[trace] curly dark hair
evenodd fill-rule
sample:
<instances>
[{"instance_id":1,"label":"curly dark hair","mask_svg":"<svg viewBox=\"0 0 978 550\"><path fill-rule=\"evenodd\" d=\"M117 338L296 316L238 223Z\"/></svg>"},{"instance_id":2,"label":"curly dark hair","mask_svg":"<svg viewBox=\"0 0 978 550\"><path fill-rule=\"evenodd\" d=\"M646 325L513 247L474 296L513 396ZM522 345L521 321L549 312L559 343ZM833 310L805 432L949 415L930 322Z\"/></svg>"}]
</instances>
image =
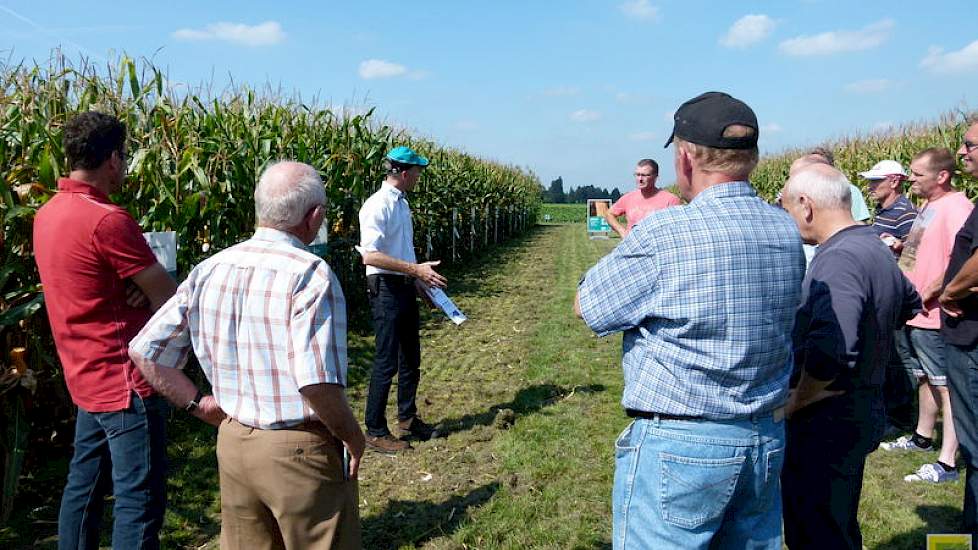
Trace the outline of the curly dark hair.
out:
<instances>
[{"instance_id":1,"label":"curly dark hair","mask_svg":"<svg viewBox=\"0 0 978 550\"><path fill-rule=\"evenodd\" d=\"M91 111L76 115L66 123L64 130L63 143L70 169L93 170L101 166L117 150L122 156L125 150L126 136L126 126L114 116L98 112Z\"/></svg>"}]
</instances>

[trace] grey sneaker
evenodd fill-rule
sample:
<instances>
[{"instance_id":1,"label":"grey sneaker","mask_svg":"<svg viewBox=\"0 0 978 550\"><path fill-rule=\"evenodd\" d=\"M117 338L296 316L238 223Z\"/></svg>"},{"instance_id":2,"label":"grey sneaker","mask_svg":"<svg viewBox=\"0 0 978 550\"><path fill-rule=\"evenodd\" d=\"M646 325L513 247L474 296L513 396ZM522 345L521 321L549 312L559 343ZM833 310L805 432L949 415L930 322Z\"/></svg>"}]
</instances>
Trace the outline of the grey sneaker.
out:
<instances>
[{"instance_id":1,"label":"grey sneaker","mask_svg":"<svg viewBox=\"0 0 978 550\"><path fill-rule=\"evenodd\" d=\"M897 439L889 442L884 442L880 444L880 448L887 451L899 450L920 451L933 451L934 449L932 445L925 447L921 447L914 443L911 436L902 436Z\"/></svg>"},{"instance_id":2,"label":"grey sneaker","mask_svg":"<svg viewBox=\"0 0 978 550\"><path fill-rule=\"evenodd\" d=\"M935 483L953 482L959 480L959 474L956 470L946 471L939 464L933 463L923 464L915 473L903 477L905 482L919 482L921 481Z\"/></svg>"}]
</instances>

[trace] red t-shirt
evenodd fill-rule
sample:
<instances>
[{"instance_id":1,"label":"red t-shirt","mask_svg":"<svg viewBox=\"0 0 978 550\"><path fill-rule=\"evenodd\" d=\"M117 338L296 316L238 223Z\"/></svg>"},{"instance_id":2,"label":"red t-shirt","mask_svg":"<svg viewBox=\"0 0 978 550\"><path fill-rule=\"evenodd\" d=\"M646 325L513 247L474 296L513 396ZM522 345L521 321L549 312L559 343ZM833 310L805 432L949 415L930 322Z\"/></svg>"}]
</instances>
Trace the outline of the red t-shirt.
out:
<instances>
[{"instance_id":1,"label":"red t-shirt","mask_svg":"<svg viewBox=\"0 0 978 550\"><path fill-rule=\"evenodd\" d=\"M681 201L673 194L665 190L660 189L651 197L646 199L640 190L636 189L620 197L609 211L615 216L626 215L627 227L629 231L649 213L673 206L680 205Z\"/></svg>"},{"instance_id":2,"label":"red t-shirt","mask_svg":"<svg viewBox=\"0 0 978 550\"><path fill-rule=\"evenodd\" d=\"M61 178L58 193L37 212L33 228L33 246L44 294L46 309L70 394L76 405L89 412L109 412L128 409L132 390L144 398L154 392L128 357L127 345L153 314L148 307L136 308L127 305L125 297L125 280L157 262L138 225L125 209L111 203L104 193L83 182Z\"/></svg>"}]
</instances>

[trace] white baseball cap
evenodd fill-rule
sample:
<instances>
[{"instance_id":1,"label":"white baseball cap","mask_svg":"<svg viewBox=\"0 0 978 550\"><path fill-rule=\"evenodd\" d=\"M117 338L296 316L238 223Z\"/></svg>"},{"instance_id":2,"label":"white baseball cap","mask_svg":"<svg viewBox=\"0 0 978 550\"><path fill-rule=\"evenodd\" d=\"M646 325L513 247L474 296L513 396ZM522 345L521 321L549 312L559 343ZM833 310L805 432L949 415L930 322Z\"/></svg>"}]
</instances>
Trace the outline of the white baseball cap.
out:
<instances>
[{"instance_id":1,"label":"white baseball cap","mask_svg":"<svg viewBox=\"0 0 978 550\"><path fill-rule=\"evenodd\" d=\"M884 160L875 164L870 170L858 173L862 178L870 180L880 180L892 175L899 175L906 178L907 174L901 164L893 160Z\"/></svg>"}]
</instances>

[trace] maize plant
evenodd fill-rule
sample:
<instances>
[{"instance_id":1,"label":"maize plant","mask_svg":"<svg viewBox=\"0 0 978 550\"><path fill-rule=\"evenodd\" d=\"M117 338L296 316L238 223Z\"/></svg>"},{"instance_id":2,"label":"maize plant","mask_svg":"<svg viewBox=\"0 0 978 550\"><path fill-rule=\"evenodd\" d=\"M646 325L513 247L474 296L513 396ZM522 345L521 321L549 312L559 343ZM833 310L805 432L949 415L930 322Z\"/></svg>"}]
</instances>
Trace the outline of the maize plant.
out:
<instances>
[{"instance_id":1,"label":"maize plant","mask_svg":"<svg viewBox=\"0 0 978 550\"><path fill-rule=\"evenodd\" d=\"M10 512L25 443L24 419L29 417L31 430L44 437L72 415L47 323L31 245L32 221L36 210L55 193L57 179L69 172L60 139L65 122L78 111L97 110L118 116L129 128L129 186L113 200L129 209L145 231L176 231L179 269L183 274L209 255L249 237L255 228L253 189L258 175L268 163L283 159L305 161L318 169L325 183L328 202L326 256L346 290L351 319L363 318L365 299L362 265L353 247L358 238L357 210L383 179L383 157L394 144L408 144L433 161L411 199L419 257L453 260L483 252L484 246L455 247L456 222L470 224L498 242L529 229L539 206L541 183L529 170L483 160L375 122L372 112L343 114L293 98L238 87L216 96L169 89L165 73L151 64L124 58L103 68L83 61L75 64L56 54L46 66L0 65L0 352L0 443L5 457L0 519ZM500 208L506 218L500 232Z\"/></svg>"}]
</instances>

